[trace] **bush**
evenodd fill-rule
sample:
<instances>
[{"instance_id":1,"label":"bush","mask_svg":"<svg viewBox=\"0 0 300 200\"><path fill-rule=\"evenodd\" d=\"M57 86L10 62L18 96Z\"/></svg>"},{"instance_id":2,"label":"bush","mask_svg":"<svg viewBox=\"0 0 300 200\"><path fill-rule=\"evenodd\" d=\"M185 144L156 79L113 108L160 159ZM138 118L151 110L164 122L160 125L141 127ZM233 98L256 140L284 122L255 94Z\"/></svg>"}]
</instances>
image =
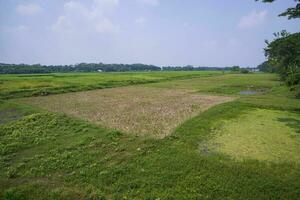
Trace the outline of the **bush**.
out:
<instances>
[{"instance_id":1,"label":"bush","mask_svg":"<svg viewBox=\"0 0 300 200\"><path fill-rule=\"evenodd\" d=\"M248 74L250 71L247 69L241 69L240 72L244 74Z\"/></svg>"},{"instance_id":2,"label":"bush","mask_svg":"<svg viewBox=\"0 0 300 200\"><path fill-rule=\"evenodd\" d=\"M300 83L300 68L296 65L290 65L286 68L289 70L287 70L288 72L287 73L286 82L288 86L296 85Z\"/></svg>"}]
</instances>

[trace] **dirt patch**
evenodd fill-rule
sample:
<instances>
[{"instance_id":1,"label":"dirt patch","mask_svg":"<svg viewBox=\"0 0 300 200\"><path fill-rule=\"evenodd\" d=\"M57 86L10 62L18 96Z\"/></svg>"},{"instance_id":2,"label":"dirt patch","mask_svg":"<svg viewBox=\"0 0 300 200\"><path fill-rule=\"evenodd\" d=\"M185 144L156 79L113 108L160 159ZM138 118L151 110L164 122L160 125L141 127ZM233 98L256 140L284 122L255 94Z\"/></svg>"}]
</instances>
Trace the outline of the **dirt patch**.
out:
<instances>
[{"instance_id":1,"label":"dirt patch","mask_svg":"<svg viewBox=\"0 0 300 200\"><path fill-rule=\"evenodd\" d=\"M147 87L134 86L128 87L97 90L82 92L55 95L44 97L38 97L26 98L21 101L26 103L44 108L51 111L61 112L85 119L97 124L100 124L106 127L140 135L148 135L162 138L171 133L174 128L184 121L213 106L221 103L233 100L232 97L200 95L184 90L166 89Z\"/></svg>"}]
</instances>

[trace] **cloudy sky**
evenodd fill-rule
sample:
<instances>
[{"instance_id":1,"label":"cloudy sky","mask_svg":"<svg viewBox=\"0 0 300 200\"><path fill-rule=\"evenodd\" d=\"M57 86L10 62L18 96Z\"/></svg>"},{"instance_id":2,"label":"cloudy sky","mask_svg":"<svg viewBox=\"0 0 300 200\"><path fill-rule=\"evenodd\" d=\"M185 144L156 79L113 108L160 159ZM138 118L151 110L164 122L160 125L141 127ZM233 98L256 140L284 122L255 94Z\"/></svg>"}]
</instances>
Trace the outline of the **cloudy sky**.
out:
<instances>
[{"instance_id":1,"label":"cloudy sky","mask_svg":"<svg viewBox=\"0 0 300 200\"><path fill-rule=\"evenodd\" d=\"M237 65L246 66L255 66L264 60L263 48L265 39L272 39L272 33L285 29L291 32L300 32L300 20L288 20L282 17L276 17L280 12L295 4L293 0L279 0L273 4L264 4L250 0L100 0L0 0L0 62L12 63L68 64L87 62L122 63L140 63L162 65L225 66Z\"/></svg>"}]
</instances>

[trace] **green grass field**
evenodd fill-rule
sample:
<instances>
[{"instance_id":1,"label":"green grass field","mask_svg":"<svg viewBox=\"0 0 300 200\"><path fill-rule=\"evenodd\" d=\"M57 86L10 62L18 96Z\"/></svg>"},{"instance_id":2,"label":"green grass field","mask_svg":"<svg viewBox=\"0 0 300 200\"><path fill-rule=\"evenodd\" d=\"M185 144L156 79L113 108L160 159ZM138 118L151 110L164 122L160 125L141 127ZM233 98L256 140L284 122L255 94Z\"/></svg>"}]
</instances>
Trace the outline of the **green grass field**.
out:
<instances>
[{"instance_id":1,"label":"green grass field","mask_svg":"<svg viewBox=\"0 0 300 200\"><path fill-rule=\"evenodd\" d=\"M12 75L0 76L1 84L0 123L0 199L147 199L151 200L178 199L298 199L300 195L300 112L300 100L295 98L298 91L292 91L280 82L275 74L223 74L219 72L168 72L138 73L58 74L33 77ZM148 137L123 132L117 129L109 129L99 124L87 121L79 116L75 116L65 113L48 111L45 106L36 107L27 102L22 97L87 90L98 88L117 87L126 85L137 88L152 88L160 90L187 90L195 95L209 95L233 98L232 101L216 105L180 123L167 137L161 138ZM61 99L67 103L71 98L53 98L54 101ZM129 116L125 111L122 115Z\"/></svg>"},{"instance_id":2,"label":"green grass field","mask_svg":"<svg viewBox=\"0 0 300 200\"><path fill-rule=\"evenodd\" d=\"M199 72L190 72L144 72L102 73L68 73L44 74L0 75L0 99L4 99L28 96L36 96L60 93L80 91L115 87L146 83L157 82L178 79L183 79L202 76L220 75L222 72L213 71Z\"/></svg>"}]
</instances>

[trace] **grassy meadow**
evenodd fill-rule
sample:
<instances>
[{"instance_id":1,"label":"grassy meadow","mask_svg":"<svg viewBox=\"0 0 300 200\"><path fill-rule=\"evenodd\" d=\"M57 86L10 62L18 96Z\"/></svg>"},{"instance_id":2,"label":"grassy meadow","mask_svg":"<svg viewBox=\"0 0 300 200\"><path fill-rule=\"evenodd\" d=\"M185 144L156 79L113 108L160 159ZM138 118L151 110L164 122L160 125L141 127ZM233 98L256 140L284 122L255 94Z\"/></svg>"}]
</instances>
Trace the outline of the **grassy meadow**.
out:
<instances>
[{"instance_id":1,"label":"grassy meadow","mask_svg":"<svg viewBox=\"0 0 300 200\"><path fill-rule=\"evenodd\" d=\"M198 72L126 72L120 73L116 72L106 73L62 73L44 74L40 74L0 75L0 99L5 99L29 96L37 96L60 93L80 91L125 86L130 85L163 81L177 79L182 79L203 76L219 75L223 72L214 71Z\"/></svg>"},{"instance_id":2,"label":"grassy meadow","mask_svg":"<svg viewBox=\"0 0 300 200\"><path fill-rule=\"evenodd\" d=\"M217 72L135 72L130 73L59 74L35 75L0 75L0 93L2 99L0 105L0 199L147 199L151 200L178 199L298 199L300 195L300 100L296 98L297 89L292 91L279 81L277 75L261 73L245 74L236 74ZM148 137L153 130L163 132L165 137Z\"/></svg>"}]
</instances>

